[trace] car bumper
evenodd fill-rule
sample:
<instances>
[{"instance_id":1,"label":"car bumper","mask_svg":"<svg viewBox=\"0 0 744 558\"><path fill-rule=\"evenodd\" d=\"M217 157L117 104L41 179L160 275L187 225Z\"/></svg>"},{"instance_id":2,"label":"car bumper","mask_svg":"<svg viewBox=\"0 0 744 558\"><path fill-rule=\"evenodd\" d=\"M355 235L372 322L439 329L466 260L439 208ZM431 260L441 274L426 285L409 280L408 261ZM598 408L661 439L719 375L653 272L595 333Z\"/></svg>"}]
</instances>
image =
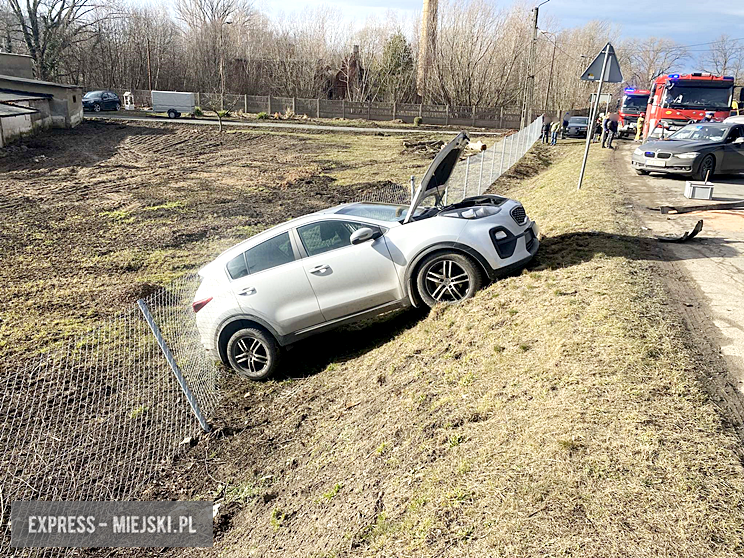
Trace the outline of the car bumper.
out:
<instances>
[{"instance_id":1,"label":"car bumper","mask_svg":"<svg viewBox=\"0 0 744 558\"><path fill-rule=\"evenodd\" d=\"M539 237L539 227L534 221L530 221L523 231L515 235L503 226L497 226L488 231L496 256L497 265L491 265L487 271L491 280L507 275L525 266L536 254L540 246ZM507 234L506 238L496 239L498 231Z\"/></svg>"},{"instance_id":2,"label":"car bumper","mask_svg":"<svg viewBox=\"0 0 744 558\"><path fill-rule=\"evenodd\" d=\"M642 157L633 156L632 163L633 168L637 170L644 170L650 172L654 172L674 174L687 175L692 174L696 165L696 160L683 160L672 158L664 160L664 166L660 166L647 163L649 162Z\"/></svg>"}]
</instances>

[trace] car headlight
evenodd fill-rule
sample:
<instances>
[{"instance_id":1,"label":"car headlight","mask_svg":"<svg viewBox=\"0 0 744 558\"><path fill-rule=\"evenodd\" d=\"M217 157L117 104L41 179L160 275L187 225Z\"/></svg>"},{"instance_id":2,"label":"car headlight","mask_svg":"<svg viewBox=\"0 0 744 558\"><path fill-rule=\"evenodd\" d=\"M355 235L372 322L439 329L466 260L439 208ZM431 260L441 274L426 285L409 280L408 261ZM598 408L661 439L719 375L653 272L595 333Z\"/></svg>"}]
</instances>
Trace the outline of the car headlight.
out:
<instances>
[{"instance_id":1,"label":"car headlight","mask_svg":"<svg viewBox=\"0 0 744 558\"><path fill-rule=\"evenodd\" d=\"M698 152L686 152L688 153L684 153L676 155L677 158L684 159L693 159L697 157L700 153Z\"/></svg>"},{"instance_id":2,"label":"car headlight","mask_svg":"<svg viewBox=\"0 0 744 558\"><path fill-rule=\"evenodd\" d=\"M493 206L476 206L462 209L456 209L447 211L442 213L443 216L468 219L477 219L494 215L500 212L501 208Z\"/></svg>"},{"instance_id":3,"label":"car headlight","mask_svg":"<svg viewBox=\"0 0 744 558\"><path fill-rule=\"evenodd\" d=\"M644 150L639 147L637 147L634 151L634 155L636 155L640 156L644 155Z\"/></svg>"}]
</instances>

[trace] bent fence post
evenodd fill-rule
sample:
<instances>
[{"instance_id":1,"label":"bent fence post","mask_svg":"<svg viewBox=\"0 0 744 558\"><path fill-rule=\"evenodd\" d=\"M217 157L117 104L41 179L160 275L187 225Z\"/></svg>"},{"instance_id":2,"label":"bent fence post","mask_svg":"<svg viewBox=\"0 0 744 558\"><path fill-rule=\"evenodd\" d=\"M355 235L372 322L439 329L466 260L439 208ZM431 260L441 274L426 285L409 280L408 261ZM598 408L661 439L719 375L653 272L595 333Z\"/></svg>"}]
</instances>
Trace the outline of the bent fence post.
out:
<instances>
[{"instance_id":1,"label":"bent fence post","mask_svg":"<svg viewBox=\"0 0 744 558\"><path fill-rule=\"evenodd\" d=\"M198 402L189 388L178 366L157 325L152 316L146 303L143 299L139 299L137 303L147 323L155 337L159 346L178 381L201 427L204 432L208 432L212 429L207 422L199 406Z\"/></svg>"}]
</instances>

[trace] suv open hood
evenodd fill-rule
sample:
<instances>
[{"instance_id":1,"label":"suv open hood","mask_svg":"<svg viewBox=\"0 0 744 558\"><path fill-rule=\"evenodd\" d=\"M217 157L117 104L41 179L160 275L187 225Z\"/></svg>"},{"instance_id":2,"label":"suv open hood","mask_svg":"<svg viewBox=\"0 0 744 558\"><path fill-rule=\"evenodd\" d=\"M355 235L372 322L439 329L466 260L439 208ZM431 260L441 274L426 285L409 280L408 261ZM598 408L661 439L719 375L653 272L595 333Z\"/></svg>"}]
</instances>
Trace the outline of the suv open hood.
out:
<instances>
[{"instance_id":1,"label":"suv open hood","mask_svg":"<svg viewBox=\"0 0 744 558\"><path fill-rule=\"evenodd\" d=\"M460 132L457 136L441 149L432 162L424 175L418 188L413 196L409 210L403 222L407 223L411 220L416 210L423 200L430 195L435 195L435 204L439 203L444 194L444 186L450 176L462 153L469 143L469 136L464 132Z\"/></svg>"}]
</instances>

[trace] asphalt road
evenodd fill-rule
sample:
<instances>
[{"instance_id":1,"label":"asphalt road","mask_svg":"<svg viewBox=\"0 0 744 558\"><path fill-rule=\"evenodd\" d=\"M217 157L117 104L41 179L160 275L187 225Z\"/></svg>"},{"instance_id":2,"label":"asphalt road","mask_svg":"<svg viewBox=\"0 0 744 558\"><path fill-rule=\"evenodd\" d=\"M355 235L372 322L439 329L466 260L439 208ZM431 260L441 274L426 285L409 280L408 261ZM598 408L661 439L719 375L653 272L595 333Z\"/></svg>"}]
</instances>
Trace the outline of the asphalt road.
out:
<instances>
[{"instance_id":1,"label":"asphalt road","mask_svg":"<svg viewBox=\"0 0 744 558\"><path fill-rule=\"evenodd\" d=\"M357 133L376 133L380 132L406 134L427 134L438 133L455 135L462 130L456 129L436 129L398 128L343 126L307 124L284 122L246 122L226 121L222 124L227 127L238 127L284 129L316 131L352 132ZM173 119L148 116L136 116L116 114L115 112L99 113L93 113L85 112L85 118L96 119L105 119L152 122L166 122L175 124L194 125L205 125L218 126L218 120L191 118L183 118ZM473 136L502 136L505 134L498 132L478 132L472 132Z\"/></svg>"},{"instance_id":2,"label":"asphalt road","mask_svg":"<svg viewBox=\"0 0 744 558\"><path fill-rule=\"evenodd\" d=\"M637 176L630 163L632 151L637 145L630 141L620 141L616 155L617 170L626 184L636 210L649 234L656 236L677 235L692 228L698 220L703 219L703 230L697 238L681 244L664 244L664 249L675 266L689 279L689 285L679 281L677 293L682 304L687 308L694 326L703 329L712 325L712 331L729 368L735 376L738 391L744 395L744 209L732 210L710 210L674 215L663 215L651 209L661 205L690 206L744 200L744 175L716 176L711 181L714 185L714 198L711 202L686 199L683 194L686 178L656 174Z\"/></svg>"}]
</instances>

